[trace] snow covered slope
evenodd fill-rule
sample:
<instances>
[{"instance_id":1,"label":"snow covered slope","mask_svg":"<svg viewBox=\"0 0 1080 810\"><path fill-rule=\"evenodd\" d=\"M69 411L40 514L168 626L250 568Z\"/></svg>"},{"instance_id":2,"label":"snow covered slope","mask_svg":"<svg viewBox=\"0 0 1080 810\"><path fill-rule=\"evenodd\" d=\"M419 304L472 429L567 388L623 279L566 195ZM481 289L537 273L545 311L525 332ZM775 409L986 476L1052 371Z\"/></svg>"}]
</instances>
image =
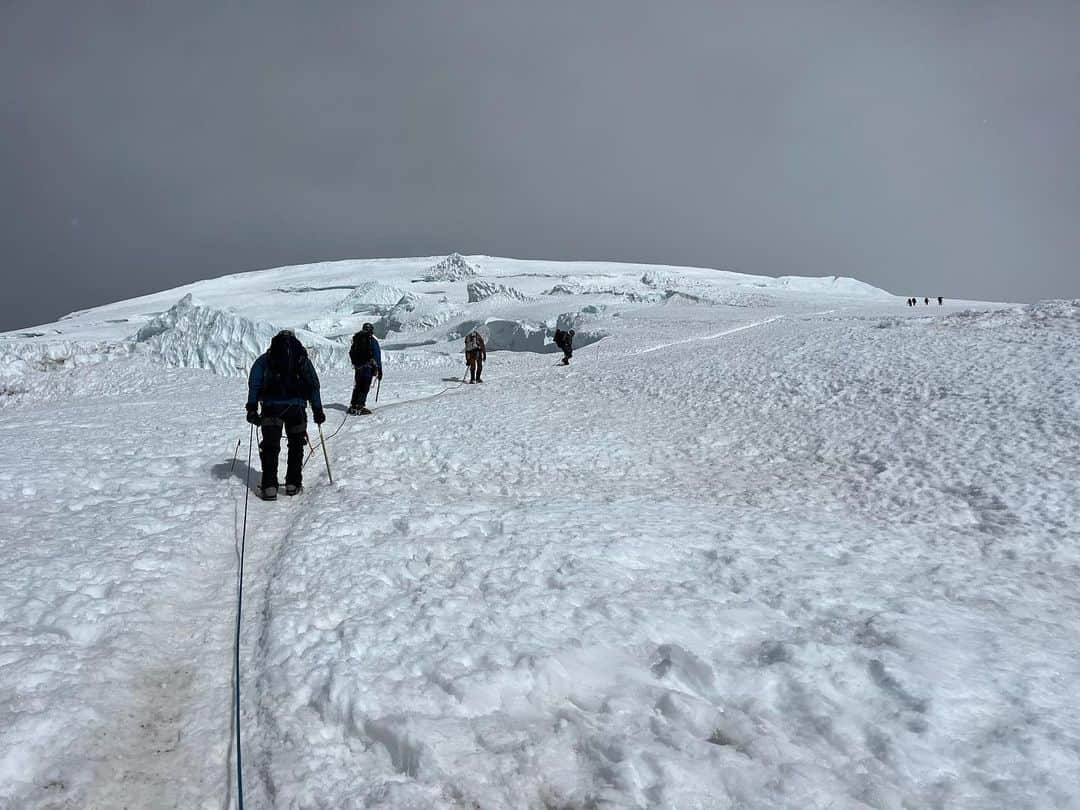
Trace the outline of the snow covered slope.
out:
<instances>
[{"instance_id":1,"label":"snow covered slope","mask_svg":"<svg viewBox=\"0 0 1080 810\"><path fill-rule=\"evenodd\" d=\"M302 328L322 376L333 485L318 455L307 464L302 497L248 505L241 707L247 805L278 808L441 807L1079 807L1080 726L1074 694L1079 675L1080 398L1077 394L1080 301L1023 306L965 303L915 308L855 281L771 279L707 270L606 264L527 262L476 256L336 263L241 274L103 307L0 339L0 427L7 461L0 475L0 808L228 807L235 790L230 716L237 557L247 489L259 466L248 454L242 373L278 327ZM345 418L351 380L343 346L365 320L385 327L386 374L374 416ZM488 331L491 352L483 386L462 385L461 335L475 324ZM557 367L549 337L556 324L575 324L582 344L569 368ZM396 311L437 316L391 330ZM521 293L477 296L478 283Z\"/></svg>"}]
</instances>

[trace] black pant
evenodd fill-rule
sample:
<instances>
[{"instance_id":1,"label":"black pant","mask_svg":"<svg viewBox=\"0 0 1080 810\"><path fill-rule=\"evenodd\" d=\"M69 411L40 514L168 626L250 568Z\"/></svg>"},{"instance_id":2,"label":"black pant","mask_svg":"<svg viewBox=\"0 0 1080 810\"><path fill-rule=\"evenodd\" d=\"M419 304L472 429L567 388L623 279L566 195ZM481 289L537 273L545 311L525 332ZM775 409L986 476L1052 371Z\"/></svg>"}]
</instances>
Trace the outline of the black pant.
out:
<instances>
[{"instance_id":1,"label":"black pant","mask_svg":"<svg viewBox=\"0 0 1080 810\"><path fill-rule=\"evenodd\" d=\"M483 366L483 360L480 350L466 350L466 360L470 373L470 380L478 382L481 378Z\"/></svg>"},{"instance_id":2,"label":"black pant","mask_svg":"<svg viewBox=\"0 0 1080 810\"><path fill-rule=\"evenodd\" d=\"M365 365L355 369L354 374L354 387L350 402L351 407L361 408L366 407L366 401L372 382L374 374L374 368L370 365Z\"/></svg>"},{"instance_id":3,"label":"black pant","mask_svg":"<svg viewBox=\"0 0 1080 810\"><path fill-rule=\"evenodd\" d=\"M278 461L282 431L286 431L288 444L286 484L301 485L303 458L306 439L307 413L303 405L285 405L269 403L263 405L261 416L262 440L259 445L262 470L262 488L278 487Z\"/></svg>"}]
</instances>

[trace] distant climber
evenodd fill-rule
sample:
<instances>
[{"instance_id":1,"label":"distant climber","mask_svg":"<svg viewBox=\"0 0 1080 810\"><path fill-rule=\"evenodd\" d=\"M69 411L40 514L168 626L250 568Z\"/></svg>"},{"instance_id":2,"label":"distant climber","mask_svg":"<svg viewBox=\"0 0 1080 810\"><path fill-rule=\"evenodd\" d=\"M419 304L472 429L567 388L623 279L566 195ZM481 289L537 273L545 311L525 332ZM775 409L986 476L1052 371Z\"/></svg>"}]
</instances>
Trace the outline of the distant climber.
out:
<instances>
[{"instance_id":1,"label":"distant climber","mask_svg":"<svg viewBox=\"0 0 1080 810\"><path fill-rule=\"evenodd\" d=\"M938 296L938 302L939 306L943 305L943 298L942 296Z\"/></svg>"},{"instance_id":2,"label":"distant climber","mask_svg":"<svg viewBox=\"0 0 1080 810\"><path fill-rule=\"evenodd\" d=\"M931 300L927 297L925 298L924 299L924 303L925 305L929 305L930 301Z\"/></svg>"},{"instance_id":3,"label":"distant climber","mask_svg":"<svg viewBox=\"0 0 1080 810\"><path fill-rule=\"evenodd\" d=\"M268 351L257 358L249 373L249 392L246 406L248 422L261 428L262 440L259 445L262 474L258 495L265 500L276 500L278 489L278 463L282 430L286 432L288 446L285 494L292 496L302 491L302 467L307 427L306 403L311 402L313 421L320 426L326 419L321 400L319 379L304 347L291 330L283 330L272 338ZM259 414L259 402L263 408Z\"/></svg>"},{"instance_id":4,"label":"distant climber","mask_svg":"<svg viewBox=\"0 0 1080 810\"><path fill-rule=\"evenodd\" d=\"M574 329L564 331L560 329L556 329L554 336L554 343L563 351L564 356L560 364L568 365L573 354L573 340L575 333Z\"/></svg>"},{"instance_id":5,"label":"distant climber","mask_svg":"<svg viewBox=\"0 0 1080 810\"><path fill-rule=\"evenodd\" d=\"M353 336L349 354L354 370L354 387L347 413L352 415L361 414L370 414L371 412L366 406L366 401L373 379L381 380L383 376L380 346L373 333L374 329L372 323L363 323L361 331Z\"/></svg>"},{"instance_id":6,"label":"distant climber","mask_svg":"<svg viewBox=\"0 0 1080 810\"><path fill-rule=\"evenodd\" d=\"M465 337L465 356L470 378L468 383L483 383L481 376L484 362L486 362L486 347L483 337L475 329Z\"/></svg>"}]
</instances>

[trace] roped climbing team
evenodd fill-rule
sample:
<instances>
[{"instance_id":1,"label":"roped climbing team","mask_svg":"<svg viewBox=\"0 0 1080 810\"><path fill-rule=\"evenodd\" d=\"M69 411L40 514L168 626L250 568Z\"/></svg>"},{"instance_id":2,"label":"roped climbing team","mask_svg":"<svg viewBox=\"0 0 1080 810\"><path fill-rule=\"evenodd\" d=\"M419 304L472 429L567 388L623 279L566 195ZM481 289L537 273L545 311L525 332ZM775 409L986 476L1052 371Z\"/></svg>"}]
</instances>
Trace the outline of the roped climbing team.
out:
<instances>
[{"instance_id":1,"label":"roped climbing team","mask_svg":"<svg viewBox=\"0 0 1080 810\"><path fill-rule=\"evenodd\" d=\"M288 451L284 493L291 496L301 493L304 448L307 441L307 403L311 404L313 421L320 426L326 419L321 400L319 378L305 348L291 330L281 330L271 341L269 349L255 360L248 375L247 422L261 428L262 438L259 444L259 454L262 473L258 493L263 500L276 500L279 488L277 471L282 431L287 435ZM372 382L383 378L381 350L372 323L364 323L360 331L353 336L349 354L354 371L354 385L347 414L371 414L366 405ZM486 344L478 330L472 330L465 338L465 359L471 383L482 383L483 366L487 358ZM555 343L564 355L561 364L567 365L572 357L574 330L556 329Z\"/></svg>"}]
</instances>

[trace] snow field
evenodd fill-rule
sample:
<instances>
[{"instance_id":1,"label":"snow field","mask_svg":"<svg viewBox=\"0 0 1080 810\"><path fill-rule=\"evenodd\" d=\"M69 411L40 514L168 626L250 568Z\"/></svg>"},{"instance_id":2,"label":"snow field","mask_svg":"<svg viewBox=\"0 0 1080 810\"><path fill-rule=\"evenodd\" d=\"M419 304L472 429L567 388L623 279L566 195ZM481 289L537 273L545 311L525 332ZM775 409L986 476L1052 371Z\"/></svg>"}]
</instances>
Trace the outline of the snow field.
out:
<instances>
[{"instance_id":1,"label":"snow field","mask_svg":"<svg viewBox=\"0 0 1080 810\"><path fill-rule=\"evenodd\" d=\"M244 274L147 299L161 314L188 290L207 303L169 337L186 355L103 349L100 363L54 362L49 373L17 371L21 393L0 398L0 433L9 452L0 476L0 555L8 575L0 582L0 808L229 807L235 794L230 705L237 554L248 470L243 382L223 368L247 361L208 335L263 322L348 330L334 307L356 289L356 268L386 267L382 284L449 298L470 317L499 318L495 331L587 312L600 340L578 349L568 369L551 353L492 351L480 386L462 386L460 344L438 330L391 335L382 394L373 416L343 420L352 377L330 357L321 371L334 482L328 483L320 450L307 463L303 496L249 504L241 664L246 804L276 808L596 807L1079 807L1080 733L1073 686L1080 675L1078 468L1077 305L910 309L842 280L738 282L722 307L709 270L518 262L468 256L468 267L534 297L559 282L683 291L650 306L603 294L466 305L466 277L428 289L417 283L438 260L351 263ZM125 338L153 319L144 299L81 314L60 323L73 342ZM4 341L22 359L41 349L28 338ZM217 375L182 367L203 359L224 364Z\"/></svg>"},{"instance_id":2,"label":"snow field","mask_svg":"<svg viewBox=\"0 0 1080 810\"><path fill-rule=\"evenodd\" d=\"M221 725L229 699L229 636L223 609L232 595L235 560L230 538L234 515L233 497L197 497L222 485L211 477L208 461L221 453L220 436L206 430L207 416L195 403L221 397L225 381L202 373L153 371L159 379L149 384L143 370L143 396L88 393L83 399L46 402L3 419L0 430L11 458L0 478L6 527L1 547L7 576L0 581L3 721L0 726L0 806L23 807L174 807L216 807L222 769L208 769L207 761L229 756ZM112 376L113 369L97 365L79 376L88 392L111 385L92 385L92 378Z\"/></svg>"},{"instance_id":3,"label":"snow field","mask_svg":"<svg viewBox=\"0 0 1080 810\"><path fill-rule=\"evenodd\" d=\"M1055 498L1035 497L1023 471L1058 465L1065 412L1050 420L1004 409L1028 392L1028 378L1007 374L983 342L945 339L932 327L914 338L853 318L817 316L774 322L685 348L685 355L653 353L505 379L489 370L494 385L449 392L438 404L350 424L340 441L359 440L359 456L335 454L338 483L299 525L274 595L260 716L277 718L262 734L266 774L292 774L268 789L279 806L318 806L329 795L346 807L381 801L396 806L583 806L600 801L625 806L976 806L1071 801L1073 786L1065 764L1077 748L1066 671L1079 674L1068 633L1078 617L1068 595L1077 553L1051 526L1075 492L1059 471ZM1011 357L1052 387L1064 381L1053 354L1036 345ZM1022 604L1015 597L1026 582L1040 583ZM355 772L384 774L360 788ZM280 739L304 739L282 754Z\"/></svg>"}]
</instances>

